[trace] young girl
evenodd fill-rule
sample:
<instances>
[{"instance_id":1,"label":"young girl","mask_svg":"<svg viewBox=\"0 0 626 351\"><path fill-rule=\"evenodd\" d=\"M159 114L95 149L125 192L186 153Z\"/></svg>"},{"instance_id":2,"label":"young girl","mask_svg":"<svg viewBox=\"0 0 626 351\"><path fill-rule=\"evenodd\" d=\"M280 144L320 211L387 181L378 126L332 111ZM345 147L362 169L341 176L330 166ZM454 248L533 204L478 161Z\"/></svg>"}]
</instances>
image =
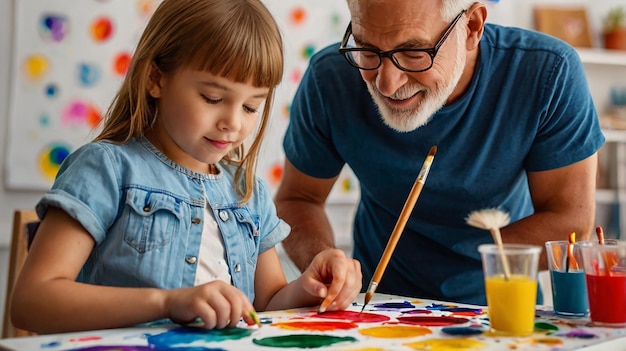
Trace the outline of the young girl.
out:
<instances>
[{"instance_id":1,"label":"young girl","mask_svg":"<svg viewBox=\"0 0 626 351\"><path fill-rule=\"evenodd\" d=\"M276 23L260 0L164 0L151 18L139 42L128 74L107 113L101 134L69 156L63 164L53 186L35 207L42 221L12 295L12 323L17 327L41 333L124 327L167 318L180 324L200 320L206 328L234 327L242 317L249 324L253 311L319 305L321 310L347 308L361 289L360 265L338 250L319 256L299 278L287 285L275 247L289 233L289 226L277 217L267 185L254 177L255 163L270 112L273 94L283 75L282 40ZM244 140L256 130L247 155L243 150Z\"/></svg>"}]
</instances>

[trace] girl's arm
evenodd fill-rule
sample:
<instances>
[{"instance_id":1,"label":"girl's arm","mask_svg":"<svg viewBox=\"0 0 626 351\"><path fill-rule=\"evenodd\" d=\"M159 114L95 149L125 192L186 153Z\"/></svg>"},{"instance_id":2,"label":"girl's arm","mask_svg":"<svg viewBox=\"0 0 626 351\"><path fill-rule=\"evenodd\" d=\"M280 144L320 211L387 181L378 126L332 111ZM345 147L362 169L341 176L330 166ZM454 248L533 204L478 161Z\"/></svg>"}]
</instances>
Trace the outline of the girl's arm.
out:
<instances>
[{"instance_id":1,"label":"girl's arm","mask_svg":"<svg viewBox=\"0 0 626 351\"><path fill-rule=\"evenodd\" d=\"M197 317L203 318L206 328L235 326L240 316L248 316L253 307L242 292L223 282L215 282L196 287L168 290L152 288L127 288L102 286L80 283L75 281L82 267L91 253L95 243L93 239L80 224L58 208L50 207L41 223L13 292L11 311L12 322L16 327L40 333L51 333L124 327L166 318L182 321L190 321ZM249 317L244 317L248 322L252 322Z\"/></svg>"},{"instance_id":2,"label":"girl's arm","mask_svg":"<svg viewBox=\"0 0 626 351\"><path fill-rule=\"evenodd\" d=\"M320 311L345 309L352 303L360 290L362 277L359 261L346 257L342 250L334 249L324 250L316 256L308 268L295 280L287 285L276 249L272 248L259 255L255 278L255 299L254 306L259 310L276 310L320 305Z\"/></svg>"}]
</instances>

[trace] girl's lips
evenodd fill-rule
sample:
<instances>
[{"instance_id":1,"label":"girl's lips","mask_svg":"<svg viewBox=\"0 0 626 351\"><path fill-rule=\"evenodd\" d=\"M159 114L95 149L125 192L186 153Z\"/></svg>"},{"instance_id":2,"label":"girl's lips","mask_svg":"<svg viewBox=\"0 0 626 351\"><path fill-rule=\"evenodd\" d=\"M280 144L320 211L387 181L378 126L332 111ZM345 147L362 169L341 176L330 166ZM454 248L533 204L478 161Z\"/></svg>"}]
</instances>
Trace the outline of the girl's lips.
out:
<instances>
[{"instance_id":1,"label":"girl's lips","mask_svg":"<svg viewBox=\"0 0 626 351\"><path fill-rule=\"evenodd\" d=\"M208 140L211 144L217 148L222 149L223 149L231 145L231 142L225 141L220 141L209 139Z\"/></svg>"}]
</instances>

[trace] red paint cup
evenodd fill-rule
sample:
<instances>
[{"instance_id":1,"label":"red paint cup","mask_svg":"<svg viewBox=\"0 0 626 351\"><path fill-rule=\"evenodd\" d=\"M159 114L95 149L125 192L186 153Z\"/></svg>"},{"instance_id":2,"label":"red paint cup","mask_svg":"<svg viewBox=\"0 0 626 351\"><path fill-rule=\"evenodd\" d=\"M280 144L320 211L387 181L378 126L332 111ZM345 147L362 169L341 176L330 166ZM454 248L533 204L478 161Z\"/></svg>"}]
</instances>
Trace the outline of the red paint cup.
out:
<instances>
[{"instance_id":1,"label":"red paint cup","mask_svg":"<svg viewBox=\"0 0 626 351\"><path fill-rule=\"evenodd\" d=\"M616 327L626 327L626 241L610 239L606 239L603 245L596 242L584 241L575 243L575 250L579 250L583 263L586 279L590 313L590 318L593 323L601 326Z\"/></svg>"}]
</instances>

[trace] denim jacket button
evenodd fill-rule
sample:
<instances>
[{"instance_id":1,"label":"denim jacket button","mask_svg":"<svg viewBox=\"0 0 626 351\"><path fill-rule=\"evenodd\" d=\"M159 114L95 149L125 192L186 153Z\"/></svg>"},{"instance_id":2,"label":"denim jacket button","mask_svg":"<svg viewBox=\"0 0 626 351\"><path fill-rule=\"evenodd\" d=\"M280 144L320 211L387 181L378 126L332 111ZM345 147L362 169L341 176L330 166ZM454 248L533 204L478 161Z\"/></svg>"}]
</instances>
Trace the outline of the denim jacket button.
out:
<instances>
[{"instance_id":1,"label":"denim jacket button","mask_svg":"<svg viewBox=\"0 0 626 351\"><path fill-rule=\"evenodd\" d=\"M239 272L241 269L240 265L241 264L237 263L234 268L234 272Z\"/></svg>"},{"instance_id":2,"label":"denim jacket button","mask_svg":"<svg viewBox=\"0 0 626 351\"><path fill-rule=\"evenodd\" d=\"M197 224L201 223L201 219L200 218L194 217L195 218L191 218L193 219L191 220L193 224Z\"/></svg>"},{"instance_id":3,"label":"denim jacket button","mask_svg":"<svg viewBox=\"0 0 626 351\"><path fill-rule=\"evenodd\" d=\"M219 214L220 219L225 222L229 220L229 216L227 212L225 211L220 211Z\"/></svg>"},{"instance_id":4,"label":"denim jacket button","mask_svg":"<svg viewBox=\"0 0 626 351\"><path fill-rule=\"evenodd\" d=\"M144 212L150 212L151 208L149 206L145 206L143 209Z\"/></svg>"},{"instance_id":5,"label":"denim jacket button","mask_svg":"<svg viewBox=\"0 0 626 351\"><path fill-rule=\"evenodd\" d=\"M197 260L197 258L195 257L186 257L185 260L190 264L194 264Z\"/></svg>"}]
</instances>

